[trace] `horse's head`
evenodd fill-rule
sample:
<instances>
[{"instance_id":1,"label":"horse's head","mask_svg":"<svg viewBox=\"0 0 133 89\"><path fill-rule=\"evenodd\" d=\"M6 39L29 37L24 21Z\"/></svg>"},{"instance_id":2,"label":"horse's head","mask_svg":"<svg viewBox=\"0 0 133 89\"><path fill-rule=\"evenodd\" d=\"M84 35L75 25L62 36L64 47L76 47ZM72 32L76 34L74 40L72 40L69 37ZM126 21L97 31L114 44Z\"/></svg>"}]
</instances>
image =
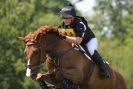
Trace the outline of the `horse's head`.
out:
<instances>
[{"instance_id":1,"label":"horse's head","mask_svg":"<svg viewBox=\"0 0 133 89\"><path fill-rule=\"evenodd\" d=\"M48 26L41 26L40 28L35 31L30 33L23 37L19 37L19 39L23 40L25 43L26 44L25 47L24 53L25 53L27 61L27 65L26 76L28 77L35 78L37 73L38 73L38 71L40 64L46 60L45 42L41 39L43 38L44 39L45 34L50 31L53 30L51 31L56 31L56 29Z\"/></svg>"}]
</instances>

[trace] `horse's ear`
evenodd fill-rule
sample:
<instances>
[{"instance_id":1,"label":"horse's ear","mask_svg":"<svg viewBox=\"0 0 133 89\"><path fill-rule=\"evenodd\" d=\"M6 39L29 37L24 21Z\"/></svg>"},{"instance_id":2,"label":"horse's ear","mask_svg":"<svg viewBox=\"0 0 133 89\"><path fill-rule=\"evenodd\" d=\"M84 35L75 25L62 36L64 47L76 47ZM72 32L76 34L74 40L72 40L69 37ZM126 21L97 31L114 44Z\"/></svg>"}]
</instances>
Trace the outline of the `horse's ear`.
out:
<instances>
[{"instance_id":1,"label":"horse's ear","mask_svg":"<svg viewBox=\"0 0 133 89\"><path fill-rule=\"evenodd\" d=\"M18 39L25 42L25 37L17 37Z\"/></svg>"}]
</instances>

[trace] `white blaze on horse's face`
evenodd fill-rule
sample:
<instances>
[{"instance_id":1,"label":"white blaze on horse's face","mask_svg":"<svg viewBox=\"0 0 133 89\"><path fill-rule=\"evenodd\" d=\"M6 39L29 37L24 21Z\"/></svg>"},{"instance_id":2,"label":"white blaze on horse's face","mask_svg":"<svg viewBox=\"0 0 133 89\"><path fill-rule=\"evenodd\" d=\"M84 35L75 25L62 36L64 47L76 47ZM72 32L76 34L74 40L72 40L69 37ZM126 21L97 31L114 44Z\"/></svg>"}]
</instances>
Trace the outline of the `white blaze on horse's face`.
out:
<instances>
[{"instance_id":1,"label":"white blaze on horse's face","mask_svg":"<svg viewBox=\"0 0 133 89\"><path fill-rule=\"evenodd\" d=\"M26 76L29 77L31 76L31 70L32 69L28 68L26 70ZM30 65L30 60L28 60L27 65Z\"/></svg>"}]
</instances>

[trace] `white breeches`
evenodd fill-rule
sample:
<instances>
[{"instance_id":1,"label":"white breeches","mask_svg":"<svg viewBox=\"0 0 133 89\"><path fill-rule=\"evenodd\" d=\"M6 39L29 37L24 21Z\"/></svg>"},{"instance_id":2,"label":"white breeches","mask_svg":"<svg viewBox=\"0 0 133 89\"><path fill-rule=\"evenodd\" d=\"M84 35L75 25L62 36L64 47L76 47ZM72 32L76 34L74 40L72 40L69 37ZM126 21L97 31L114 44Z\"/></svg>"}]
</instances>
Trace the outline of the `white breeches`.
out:
<instances>
[{"instance_id":1,"label":"white breeches","mask_svg":"<svg viewBox=\"0 0 133 89\"><path fill-rule=\"evenodd\" d=\"M91 56L93 55L95 50L96 50L98 46L98 42L96 38L93 38L91 39L90 40L86 45L86 47L87 47L89 52Z\"/></svg>"}]
</instances>

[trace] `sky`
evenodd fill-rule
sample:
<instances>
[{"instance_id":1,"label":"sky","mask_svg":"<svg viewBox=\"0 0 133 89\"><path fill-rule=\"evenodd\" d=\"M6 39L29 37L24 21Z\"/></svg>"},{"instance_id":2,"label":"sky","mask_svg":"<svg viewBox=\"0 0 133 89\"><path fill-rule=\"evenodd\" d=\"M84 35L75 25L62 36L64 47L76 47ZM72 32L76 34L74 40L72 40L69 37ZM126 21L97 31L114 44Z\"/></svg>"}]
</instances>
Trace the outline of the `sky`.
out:
<instances>
[{"instance_id":1,"label":"sky","mask_svg":"<svg viewBox=\"0 0 133 89\"><path fill-rule=\"evenodd\" d=\"M77 5L75 5L78 11L79 11L83 14L82 15L86 16L90 16L94 14L93 9L91 8L93 8L95 4L95 0L84 0L78 3L75 4ZM76 2L76 0L72 0L72 3Z\"/></svg>"}]
</instances>

